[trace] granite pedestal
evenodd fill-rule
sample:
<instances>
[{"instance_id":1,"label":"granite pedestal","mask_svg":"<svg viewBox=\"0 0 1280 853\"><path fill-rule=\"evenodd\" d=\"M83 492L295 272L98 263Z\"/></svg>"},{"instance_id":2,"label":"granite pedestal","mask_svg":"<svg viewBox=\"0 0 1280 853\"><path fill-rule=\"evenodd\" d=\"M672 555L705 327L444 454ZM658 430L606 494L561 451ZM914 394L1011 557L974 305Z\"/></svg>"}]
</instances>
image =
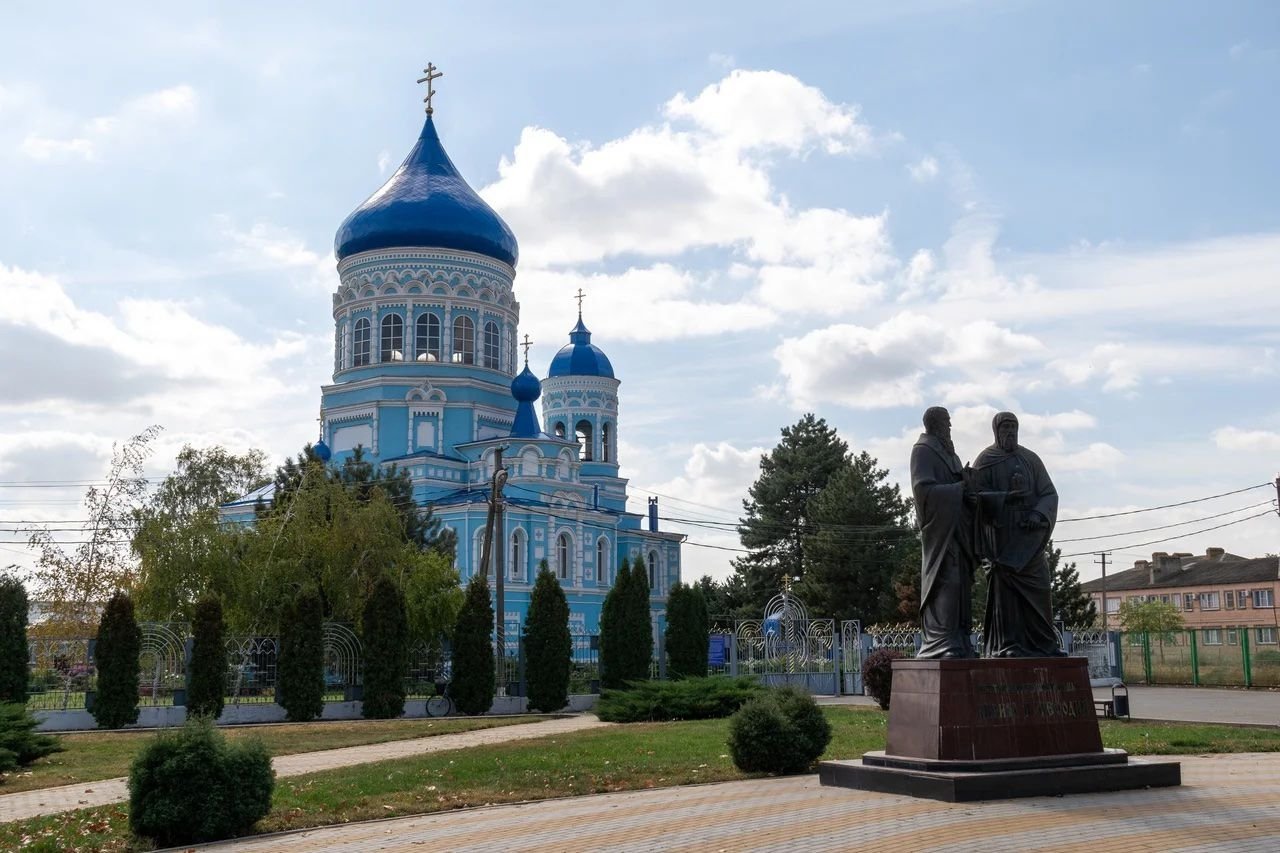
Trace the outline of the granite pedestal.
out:
<instances>
[{"instance_id":1,"label":"granite pedestal","mask_svg":"<svg viewBox=\"0 0 1280 853\"><path fill-rule=\"evenodd\" d=\"M946 660L899 660L893 662L893 685L886 750L864 754L861 760L821 762L818 773L822 784L957 802L1180 785L1180 765L1175 761L1130 759L1124 751L1103 749L1095 712L1085 658L1042 658Z\"/></svg>"}]
</instances>

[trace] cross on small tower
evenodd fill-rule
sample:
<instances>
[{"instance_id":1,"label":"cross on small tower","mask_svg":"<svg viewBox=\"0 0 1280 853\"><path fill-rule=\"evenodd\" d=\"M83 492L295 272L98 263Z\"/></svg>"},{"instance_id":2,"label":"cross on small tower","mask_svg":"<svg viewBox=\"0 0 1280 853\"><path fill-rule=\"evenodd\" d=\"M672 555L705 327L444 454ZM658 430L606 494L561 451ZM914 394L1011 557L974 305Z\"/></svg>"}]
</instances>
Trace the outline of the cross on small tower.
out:
<instances>
[{"instance_id":1,"label":"cross on small tower","mask_svg":"<svg viewBox=\"0 0 1280 853\"><path fill-rule=\"evenodd\" d=\"M520 345L524 351L524 358L526 367L528 363L528 356L529 350L532 345L532 342L528 334L526 334L523 341Z\"/></svg>"},{"instance_id":2,"label":"cross on small tower","mask_svg":"<svg viewBox=\"0 0 1280 853\"><path fill-rule=\"evenodd\" d=\"M426 114L429 116L433 114L432 99L435 93L433 86L433 81L443 76L443 75L434 64L429 62L424 71L425 76L415 81L419 84L427 82L427 93L423 100L426 105Z\"/></svg>"},{"instance_id":3,"label":"cross on small tower","mask_svg":"<svg viewBox=\"0 0 1280 853\"><path fill-rule=\"evenodd\" d=\"M585 294L583 290L580 287L575 297L578 303L579 315L580 320L582 316L582 305Z\"/></svg>"}]
</instances>

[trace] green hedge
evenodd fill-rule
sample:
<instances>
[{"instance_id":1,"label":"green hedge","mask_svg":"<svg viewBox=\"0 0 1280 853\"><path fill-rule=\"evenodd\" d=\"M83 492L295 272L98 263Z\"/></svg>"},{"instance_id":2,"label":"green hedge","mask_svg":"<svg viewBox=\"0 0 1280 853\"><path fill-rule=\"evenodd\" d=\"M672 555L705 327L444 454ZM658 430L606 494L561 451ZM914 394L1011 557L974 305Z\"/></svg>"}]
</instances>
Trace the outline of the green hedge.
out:
<instances>
[{"instance_id":1,"label":"green hedge","mask_svg":"<svg viewBox=\"0 0 1280 853\"><path fill-rule=\"evenodd\" d=\"M732 677L714 676L673 681L640 681L630 683L625 689L605 690L600 697L596 710L598 718L611 722L638 722L721 718L730 716L751 698L763 694L767 689L749 676Z\"/></svg>"},{"instance_id":2,"label":"green hedge","mask_svg":"<svg viewBox=\"0 0 1280 853\"><path fill-rule=\"evenodd\" d=\"M769 692L746 703L730 720L728 745L735 765L745 772L761 772L781 774L806 772L824 751L831 738L830 725L812 698L790 687Z\"/></svg>"}]
</instances>

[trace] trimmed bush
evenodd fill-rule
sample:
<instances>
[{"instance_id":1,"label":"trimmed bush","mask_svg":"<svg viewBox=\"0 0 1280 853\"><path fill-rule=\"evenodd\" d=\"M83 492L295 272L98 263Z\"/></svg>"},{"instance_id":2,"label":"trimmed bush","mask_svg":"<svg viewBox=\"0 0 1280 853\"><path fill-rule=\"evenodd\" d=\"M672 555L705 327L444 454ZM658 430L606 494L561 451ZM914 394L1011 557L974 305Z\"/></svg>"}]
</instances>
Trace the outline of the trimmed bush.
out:
<instances>
[{"instance_id":1,"label":"trimmed bush","mask_svg":"<svg viewBox=\"0 0 1280 853\"><path fill-rule=\"evenodd\" d=\"M485 713L492 706L495 694L495 663L492 635L494 616L486 574L480 573L473 576L468 584L463 604L456 623L453 642L452 679L449 689L457 709L462 713L473 715Z\"/></svg>"},{"instance_id":2,"label":"trimmed bush","mask_svg":"<svg viewBox=\"0 0 1280 853\"><path fill-rule=\"evenodd\" d=\"M557 711L567 706L571 665L572 643L569 627L569 610L565 593L544 559L540 566L531 597L524 631L523 646L525 650L528 703L529 709L547 712Z\"/></svg>"},{"instance_id":3,"label":"trimmed bush","mask_svg":"<svg viewBox=\"0 0 1280 853\"><path fill-rule=\"evenodd\" d=\"M627 676L623 631L623 604L631 573L628 559L623 558L614 582L603 603L599 625L600 633L600 661L602 686L606 688L622 688L626 686Z\"/></svg>"},{"instance_id":4,"label":"trimmed bush","mask_svg":"<svg viewBox=\"0 0 1280 853\"><path fill-rule=\"evenodd\" d=\"M0 702L15 702L25 704L28 698L28 653L26 632L28 615L28 600L23 582L12 575L2 575L0 579Z\"/></svg>"},{"instance_id":5,"label":"trimmed bush","mask_svg":"<svg viewBox=\"0 0 1280 853\"><path fill-rule=\"evenodd\" d=\"M43 757L64 750L57 738L34 731L38 722L26 708L24 703L7 702L0 705L0 772L6 772L21 766L26 766Z\"/></svg>"},{"instance_id":6,"label":"trimmed bush","mask_svg":"<svg viewBox=\"0 0 1280 853\"><path fill-rule=\"evenodd\" d=\"M880 648L871 652L863 661L862 670L864 691L878 702L879 708L887 710L890 706L892 685L892 661L903 656L896 651L888 648Z\"/></svg>"},{"instance_id":7,"label":"trimmed bush","mask_svg":"<svg viewBox=\"0 0 1280 853\"><path fill-rule=\"evenodd\" d=\"M322 715L324 704L323 627L321 599L314 589L303 589L286 607L281 626L277 677L276 702L285 709L287 720L294 722L307 722Z\"/></svg>"},{"instance_id":8,"label":"trimmed bush","mask_svg":"<svg viewBox=\"0 0 1280 853\"><path fill-rule=\"evenodd\" d=\"M677 583L670 589L667 605L667 622L665 632L665 651L667 658L667 673L670 678L705 677L707 673L710 621L706 603L700 586Z\"/></svg>"},{"instance_id":9,"label":"trimmed bush","mask_svg":"<svg viewBox=\"0 0 1280 853\"><path fill-rule=\"evenodd\" d=\"M248 833L256 822L270 811L274 779L270 755L257 739L229 744L208 719L195 718L176 731L163 733L144 746L132 763L129 779L130 802L129 813L130 828L137 835L153 839L160 846L175 846L223 839Z\"/></svg>"},{"instance_id":10,"label":"trimmed bush","mask_svg":"<svg viewBox=\"0 0 1280 853\"><path fill-rule=\"evenodd\" d=\"M750 699L765 694L766 688L749 676L735 677L716 676L667 682L659 681L640 681L623 690L605 690L597 703L596 714L602 720L621 723L722 718L730 716Z\"/></svg>"},{"instance_id":11,"label":"trimmed bush","mask_svg":"<svg viewBox=\"0 0 1280 853\"><path fill-rule=\"evenodd\" d=\"M730 720L728 745L735 765L745 772L760 772L776 774L789 774L807 771L822 753L831 737L830 728L812 698L792 689L783 689L748 701Z\"/></svg>"},{"instance_id":12,"label":"trimmed bush","mask_svg":"<svg viewBox=\"0 0 1280 853\"><path fill-rule=\"evenodd\" d=\"M188 674L187 713L192 716L203 716L216 720L223 708L228 668L223 613L221 602L215 595L207 594L197 602L194 612L192 650Z\"/></svg>"},{"instance_id":13,"label":"trimmed bush","mask_svg":"<svg viewBox=\"0 0 1280 853\"><path fill-rule=\"evenodd\" d=\"M139 659L141 648L141 631L135 619L132 599L126 593L118 591L107 602L98 629L94 651L94 660L98 674L97 691L91 712L100 727L117 728L136 722L138 717Z\"/></svg>"},{"instance_id":14,"label":"trimmed bush","mask_svg":"<svg viewBox=\"0 0 1280 853\"><path fill-rule=\"evenodd\" d=\"M364 685L362 713L365 718L391 719L404 714L405 694L405 681L409 668L408 650L409 634L404 596L396 584L389 576L383 575L376 583L364 607L362 618L364 665Z\"/></svg>"}]
</instances>

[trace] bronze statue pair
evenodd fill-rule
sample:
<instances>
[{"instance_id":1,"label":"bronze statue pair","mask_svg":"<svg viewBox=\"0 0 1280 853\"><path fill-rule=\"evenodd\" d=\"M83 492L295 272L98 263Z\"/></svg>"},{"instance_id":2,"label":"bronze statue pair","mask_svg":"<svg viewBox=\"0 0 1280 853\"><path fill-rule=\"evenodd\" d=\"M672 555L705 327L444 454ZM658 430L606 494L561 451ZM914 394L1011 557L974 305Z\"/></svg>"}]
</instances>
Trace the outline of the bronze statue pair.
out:
<instances>
[{"instance_id":1,"label":"bronze statue pair","mask_svg":"<svg viewBox=\"0 0 1280 853\"><path fill-rule=\"evenodd\" d=\"M932 407L923 416L925 431L913 447L910 466L912 491L922 538L921 622L923 641L918 658L973 658L971 588L977 571L989 572L988 594L984 603L984 657L1041 657L1062 655L1053 625L1050 572L1045 553L1057 516L1058 496L1039 456L1018 444L1018 419L1010 412L1001 412L993 419L994 442L970 465L962 465L952 442L950 416L946 408Z\"/></svg>"}]
</instances>

